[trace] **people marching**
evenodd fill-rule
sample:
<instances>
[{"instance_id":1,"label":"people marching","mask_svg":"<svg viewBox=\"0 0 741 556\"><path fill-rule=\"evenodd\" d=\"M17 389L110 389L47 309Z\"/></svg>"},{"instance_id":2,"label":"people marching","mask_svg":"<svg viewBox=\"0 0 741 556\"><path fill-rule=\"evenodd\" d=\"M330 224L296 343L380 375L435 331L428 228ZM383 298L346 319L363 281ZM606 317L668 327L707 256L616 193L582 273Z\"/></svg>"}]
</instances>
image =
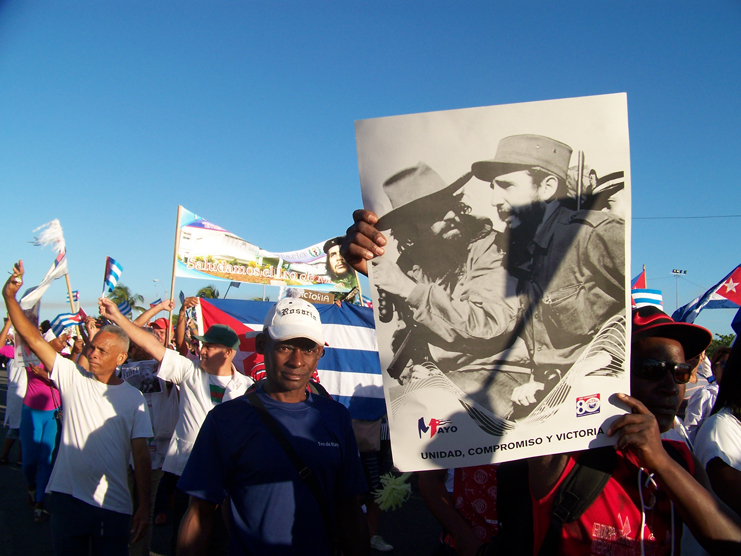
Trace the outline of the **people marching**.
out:
<instances>
[{"instance_id":1,"label":"people marching","mask_svg":"<svg viewBox=\"0 0 741 556\"><path fill-rule=\"evenodd\" d=\"M156 302L132 321L130 307L103 296L98 301L99 317L75 315L61 329L58 321L39 328L15 297L23 284L24 266L19 260L2 290L8 316L0 333L0 351L8 378L5 442L0 464L9 464L16 442L34 523L49 521L54 554L150 555L154 525L171 519L170 555L363 555L400 550L382 538L385 516L379 499L384 473L396 474L384 419L358 420L319 383L319 363L330 346L319 311L304 299L288 297L271 306L253 338L221 322L197 332L190 317L204 305L200 298L183 296L176 321L159 315L176 309L172 300ZM383 311L398 311L399 328L388 338L396 355L387 370L395 384L406 385L441 376L461 387L489 385L476 391L480 404L524 419L560 383L579 356L585 332L619 313L625 253L607 247L626 225L622 218L573 208L567 199L569 146L540 136L515 136L502 141L494 159L475 163L464 177L449 185L424 163L400 171L383 184L394 209L380 219L371 211L356 211L346 237L327 241L328 266L336 276L368 271L368 263L383 253L391 227L399 247L401 265L377 264L375 278L385 292ZM415 483L430 515L442 529L437 555L736 554L741 546L741 346L711 348L712 333L697 325L676 321L653 306L629 310L631 391L613 394L628 411L604 428L616 445L500 463L418 472ZM488 220L472 215L460 190L473 176L490 183L493 203L514 243L537 243L530 261L513 259ZM584 299L570 301L569 314L592 311L578 323L568 322L552 308L537 310L545 285L554 280L568 289L588 283ZM550 261L559 254L590 261L590 276L568 276ZM406 213L421 203L438 211L415 230ZM444 252L455 272L441 274L432 262ZM245 349L263 358L258 375L245 361ZM512 355L511 365L490 369L504 351ZM507 300L492 298L494 289L514 293ZM557 319L560 336L541 323ZM678 415L683 399L688 401L683 419ZM571 228L586 223L588 235ZM514 162L512 151L526 152ZM517 204L520 193L530 204Z\"/></svg>"}]
</instances>

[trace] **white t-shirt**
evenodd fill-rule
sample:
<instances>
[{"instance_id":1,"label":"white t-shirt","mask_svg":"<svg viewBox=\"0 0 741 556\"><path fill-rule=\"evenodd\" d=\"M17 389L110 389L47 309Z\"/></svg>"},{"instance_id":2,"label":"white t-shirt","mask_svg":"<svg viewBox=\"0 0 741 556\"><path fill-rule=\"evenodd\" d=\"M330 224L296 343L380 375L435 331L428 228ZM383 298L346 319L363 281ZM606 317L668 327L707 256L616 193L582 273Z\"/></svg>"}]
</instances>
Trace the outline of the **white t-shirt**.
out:
<instances>
[{"instance_id":1,"label":"white t-shirt","mask_svg":"<svg viewBox=\"0 0 741 556\"><path fill-rule=\"evenodd\" d=\"M684 423L693 442L701 424L711 413L719 392L719 386L717 382L712 382L705 387L695 392L690 399L686 409Z\"/></svg>"},{"instance_id":2,"label":"white t-shirt","mask_svg":"<svg viewBox=\"0 0 741 556\"><path fill-rule=\"evenodd\" d=\"M59 451L46 492L66 493L77 499L94 506L126 514L132 514L132 504L127 482L127 466L131 452L131 440L137 438L148 438L153 435L146 403L140 391L125 382L117 385L107 385L98 381L92 374L61 356L57 356L50 377L61 393L63 411L62 434Z\"/></svg>"},{"instance_id":3,"label":"white t-shirt","mask_svg":"<svg viewBox=\"0 0 741 556\"><path fill-rule=\"evenodd\" d=\"M704 467L707 467L708 462L717 457L736 470L741 471L741 424L733 415L727 407L707 418L700 428L696 436L695 447L695 454Z\"/></svg>"},{"instance_id":4,"label":"white t-shirt","mask_svg":"<svg viewBox=\"0 0 741 556\"><path fill-rule=\"evenodd\" d=\"M4 425L12 429L18 429L20 424L23 401L26 392L27 384L27 375L25 369L22 365L16 363L15 359L11 359L6 363L6 367L8 378L5 418Z\"/></svg>"},{"instance_id":5,"label":"white t-shirt","mask_svg":"<svg viewBox=\"0 0 741 556\"><path fill-rule=\"evenodd\" d=\"M173 434L162 469L178 476L182 474L201 426L207 414L216 404L212 401L209 377L209 373L202 369L199 362L194 362L172 350L167 349L160 366L158 376L179 386L180 390L180 415ZM254 382L243 374L239 374L232 365L232 374L224 392L223 401L233 399L245 393L248 387Z\"/></svg>"}]
</instances>

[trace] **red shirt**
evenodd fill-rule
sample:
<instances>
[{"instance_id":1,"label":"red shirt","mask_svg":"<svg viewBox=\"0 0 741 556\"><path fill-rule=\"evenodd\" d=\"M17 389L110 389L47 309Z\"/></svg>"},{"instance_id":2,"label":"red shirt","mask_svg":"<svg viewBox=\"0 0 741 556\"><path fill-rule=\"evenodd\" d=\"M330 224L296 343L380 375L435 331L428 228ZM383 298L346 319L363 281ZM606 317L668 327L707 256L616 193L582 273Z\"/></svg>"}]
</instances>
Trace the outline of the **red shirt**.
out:
<instances>
[{"instance_id":1,"label":"red shirt","mask_svg":"<svg viewBox=\"0 0 741 556\"><path fill-rule=\"evenodd\" d=\"M572 556L603 555L619 556L641 554L641 538L640 534L642 519L641 492L643 497L645 521L643 538L644 552L646 556L671 554L671 502L666 492L652 484L646 485L648 474L640 469L634 455L618 450L616 466L603 491L578 520L563 526L560 554ZM533 496L534 540L534 556L538 553L549 525L556 493L560 485L573 468L579 453L571 454L565 469L554 488L542 499L536 500ZM684 443L666 440L678 449L688 464L689 472L694 475L693 457ZM681 528L674 543L676 556L680 554L680 542ZM640 494L638 489L639 471L642 485Z\"/></svg>"},{"instance_id":2,"label":"red shirt","mask_svg":"<svg viewBox=\"0 0 741 556\"><path fill-rule=\"evenodd\" d=\"M475 535L484 542L488 542L498 531L498 522L496 504L497 490L496 465L484 465L464 468L455 468L454 473L453 499L456 510L471 527ZM450 537L446 542L454 548L454 543Z\"/></svg>"}]
</instances>

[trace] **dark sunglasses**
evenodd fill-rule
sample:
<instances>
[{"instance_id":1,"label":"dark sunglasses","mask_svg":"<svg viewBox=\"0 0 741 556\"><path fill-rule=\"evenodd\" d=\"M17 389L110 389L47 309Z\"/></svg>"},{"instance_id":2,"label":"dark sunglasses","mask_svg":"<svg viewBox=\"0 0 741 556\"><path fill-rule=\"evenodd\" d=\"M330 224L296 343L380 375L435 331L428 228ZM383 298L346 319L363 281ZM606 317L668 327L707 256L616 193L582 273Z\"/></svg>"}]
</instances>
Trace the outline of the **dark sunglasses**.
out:
<instances>
[{"instance_id":1,"label":"dark sunglasses","mask_svg":"<svg viewBox=\"0 0 741 556\"><path fill-rule=\"evenodd\" d=\"M664 378L667 372L671 373L676 384L685 384L689 382L694 366L689 363L673 363L665 360L647 359L640 359L632 361L631 368L631 373L637 377L649 380L658 381Z\"/></svg>"}]
</instances>

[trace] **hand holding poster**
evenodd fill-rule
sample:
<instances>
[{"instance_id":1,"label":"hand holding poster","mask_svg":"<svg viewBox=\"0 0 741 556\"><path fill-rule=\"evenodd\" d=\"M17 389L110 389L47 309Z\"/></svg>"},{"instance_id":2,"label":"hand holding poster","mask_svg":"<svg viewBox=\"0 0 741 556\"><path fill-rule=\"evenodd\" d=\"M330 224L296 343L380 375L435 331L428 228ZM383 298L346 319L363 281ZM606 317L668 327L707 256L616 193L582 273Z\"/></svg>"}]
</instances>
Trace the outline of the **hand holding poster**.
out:
<instances>
[{"instance_id":1,"label":"hand holding poster","mask_svg":"<svg viewBox=\"0 0 741 556\"><path fill-rule=\"evenodd\" d=\"M293 252L277 253L264 250L183 208L182 214L175 275L188 278L214 279L280 286L309 287L316 290L348 292L358 285L356 274L339 254L339 240L335 238Z\"/></svg>"},{"instance_id":2,"label":"hand holding poster","mask_svg":"<svg viewBox=\"0 0 741 556\"><path fill-rule=\"evenodd\" d=\"M356 133L364 206L381 217L375 227L388 238L384 256L374 259L369 269L395 461L400 470L469 466L612 444L605 432L616 415L623 413L610 396L615 392L630 392L626 361L626 268L630 221L629 154L626 95L593 97L402 116L356 122ZM621 186L608 189L610 194L628 203L606 202L599 176L619 175Z\"/></svg>"}]
</instances>

